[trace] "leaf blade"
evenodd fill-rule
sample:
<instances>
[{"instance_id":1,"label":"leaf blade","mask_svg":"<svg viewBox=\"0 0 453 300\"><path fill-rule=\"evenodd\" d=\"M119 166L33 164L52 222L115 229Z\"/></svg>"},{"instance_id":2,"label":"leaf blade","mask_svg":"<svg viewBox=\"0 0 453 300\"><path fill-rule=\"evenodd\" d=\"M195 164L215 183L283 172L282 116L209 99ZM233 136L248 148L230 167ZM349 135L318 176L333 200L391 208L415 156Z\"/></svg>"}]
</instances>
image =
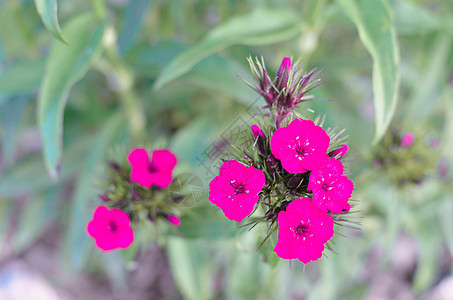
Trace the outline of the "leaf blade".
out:
<instances>
[{"instance_id":1,"label":"leaf blade","mask_svg":"<svg viewBox=\"0 0 453 300\"><path fill-rule=\"evenodd\" d=\"M47 29L52 35L63 43L68 44L67 40L63 36L60 28L58 20L57 7L57 0L35 0L35 4L37 11L40 16L42 21Z\"/></svg>"},{"instance_id":2,"label":"leaf blade","mask_svg":"<svg viewBox=\"0 0 453 300\"><path fill-rule=\"evenodd\" d=\"M100 55L102 37L106 23L101 24L94 30L91 29L92 25L92 18L90 14L86 14L77 17L70 22L66 27L68 36L71 37L72 44L68 46L58 43L54 44L48 59L41 87L41 92L38 98L38 122L43 140L44 154L45 162L51 178L56 179L58 172L61 157L62 147L63 123L63 115L69 92L73 85L83 77L93 62Z\"/></svg>"},{"instance_id":3,"label":"leaf blade","mask_svg":"<svg viewBox=\"0 0 453 300\"><path fill-rule=\"evenodd\" d=\"M376 144L381 139L389 125L395 111L396 107L399 88L400 78L397 68L399 61L399 49L392 15L387 2L384 0L371 0L367 1L349 0L336 0L356 26L358 30L361 41L373 58L373 83L375 123L375 135L373 143Z\"/></svg>"},{"instance_id":4,"label":"leaf blade","mask_svg":"<svg viewBox=\"0 0 453 300\"><path fill-rule=\"evenodd\" d=\"M176 57L162 72L158 78L154 86L156 90L186 73L197 63L202 59L235 44L256 45L263 45L283 41L299 33L302 28L295 15L288 10L274 9L257 9L247 14L236 17L221 25L216 28L199 44L185 51Z\"/></svg>"}]
</instances>

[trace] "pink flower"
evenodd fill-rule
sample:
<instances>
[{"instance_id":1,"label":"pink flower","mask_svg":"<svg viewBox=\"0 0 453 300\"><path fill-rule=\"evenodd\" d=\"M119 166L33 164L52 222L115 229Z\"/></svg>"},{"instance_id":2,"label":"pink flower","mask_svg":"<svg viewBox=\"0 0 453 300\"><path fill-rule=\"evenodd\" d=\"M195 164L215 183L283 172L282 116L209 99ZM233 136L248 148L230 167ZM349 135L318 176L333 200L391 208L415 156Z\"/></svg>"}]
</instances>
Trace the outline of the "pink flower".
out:
<instances>
[{"instance_id":1,"label":"pink flower","mask_svg":"<svg viewBox=\"0 0 453 300\"><path fill-rule=\"evenodd\" d=\"M167 219L169 222L175 226L179 226L181 224L181 220L176 216L175 215L171 215L167 217Z\"/></svg>"},{"instance_id":2,"label":"pink flower","mask_svg":"<svg viewBox=\"0 0 453 300\"><path fill-rule=\"evenodd\" d=\"M278 236L278 241L274 250L279 257L285 259L298 259L305 264L312 260L314 261L321 257L324 249L324 244L333 237L334 229L333 231L334 224L332 218L325 212L321 210L308 198L299 198L294 200L287 206L286 211L279 212L278 217L278 225L279 229Z\"/></svg>"},{"instance_id":3,"label":"pink flower","mask_svg":"<svg viewBox=\"0 0 453 300\"><path fill-rule=\"evenodd\" d=\"M343 175L344 169L343 164L338 160L334 159L330 159L326 164L319 168L312 171L309 178L308 190L313 190L313 202L322 210L334 213L341 213L349 211L351 207L348 202L354 188L353 182Z\"/></svg>"},{"instance_id":4,"label":"pink flower","mask_svg":"<svg viewBox=\"0 0 453 300\"><path fill-rule=\"evenodd\" d=\"M337 158L337 159L345 155L349 149L349 147L345 144L339 148L330 152L328 155L330 157Z\"/></svg>"},{"instance_id":5,"label":"pink flower","mask_svg":"<svg viewBox=\"0 0 453 300\"><path fill-rule=\"evenodd\" d=\"M240 222L253 211L254 207L258 200L258 194L262 189L265 183L265 177L263 172L251 166L247 167L235 160L232 160L224 162L219 171L219 175L212 180L209 185L210 190L209 195L209 200L214 204L221 208L227 218L235 221Z\"/></svg>"},{"instance_id":6,"label":"pink flower","mask_svg":"<svg viewBox=\"0 0 453 300\"><path fill-rule=\"evenodd\" d=\"M273 155L280 160L284 169L290 173L302 173L308 170L312 170L324 164L328 159L327 151L330 142L330 138L321 127L315 125L312 120L295 119L287 126L276 130L273 135L270 142Z\"/></svg>"},{"instance_id":7,"label":"pink flower","mask_svg":"<svg viewBox=\"0 0 453 300\"><path fill-rule=\"evenodd\" d=\"M130 246L134 239L132 228L131 229L129 216L123 211L115 208L110 210L105 206L98 206L94 213L93 218L87 225L87 231L89 235L95 239L96 245L101 250L107 251L119 248L126 248Z\"/></svg>"},{"instance_id":8,"label":"pink flower","mask_svg":"<svg viewBox=\"0 0 453 300\"><path fill-rule=\"evenodd\" d=\"M401 146L402 148L406 148L413 144L414 138L414 134L408 132L404 134L401 140Z\"/></svg>"},{"instance_id":9,"label":"pink flower","mask_svg":"<svg viewBox=\"0 0 453 300\"><path fill-rule=\"evenodd\" d=\"M265 135L264 134L258 125L255 124L250 127L255 138L257 138L259 136L263 137L264 139Z\"/></svg>"},{"instance_id":10,"label":"pink flower","mask_svg":"<svg viewBox=\"0 0 453 300\"><path fill-rule=\"evenodd\" d=\"M165 188L169 186L172 180L172 171L176 164L177 160L174 154L168 150L154 150L152 154L152 160L149 162L147 151L141 147L136 149L132 150L128 156L128 162L132 165L131 176L131 180L138 183L143 186L149 188L154 184L161 188Z\"/></svg>"}]
</instances>

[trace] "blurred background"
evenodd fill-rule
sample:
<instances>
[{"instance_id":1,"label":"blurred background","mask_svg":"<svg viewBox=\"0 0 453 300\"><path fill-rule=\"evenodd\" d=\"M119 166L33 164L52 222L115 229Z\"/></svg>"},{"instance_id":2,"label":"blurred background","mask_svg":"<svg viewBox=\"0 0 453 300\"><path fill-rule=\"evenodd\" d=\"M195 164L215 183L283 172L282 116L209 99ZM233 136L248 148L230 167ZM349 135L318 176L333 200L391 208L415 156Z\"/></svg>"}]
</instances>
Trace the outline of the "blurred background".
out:
<instances>
[{"instance_id":1,"label":"blurred background","mask_svg":"<svg viewBox=\"0 0 453 300\"><path fill-rule=\"evenodd\" d=\"M453 188L450 167L453 144L453 2L449 0L215 0L99 0L61 1L0 0L0 241L0 299L453 299ZM327 82L311 92L316 98L333 100L308 102L313 114L301 108L298 113L307 118L326 113L326 126L345 128L348 135L350 176L356 187L353 198L359 200L361 230L337 229L344 236L336 235L334 252L325 251L328 256L306 266L296 261L265 262L256 250L258 230L248 231L227 220L207 199L207 185L217 171L208 153L215 143L235 126L249 120L264 102L242 79L252 80L246 57L263 56L269 72L274 74L284 56L304 60L306 69L323 68L320 78ZM116 148L128 149L158 143L166 145L177 154L180 170L195 172L199 181L197 203L184 211L180 228L168 228L158 235L151 228L137 233L134 246L126 250L101 253L84 230L95 206L99 204L97 184L106 162ZM408 134L414 138L410 143L402 143Z\"/></svg>"}]
</instances>

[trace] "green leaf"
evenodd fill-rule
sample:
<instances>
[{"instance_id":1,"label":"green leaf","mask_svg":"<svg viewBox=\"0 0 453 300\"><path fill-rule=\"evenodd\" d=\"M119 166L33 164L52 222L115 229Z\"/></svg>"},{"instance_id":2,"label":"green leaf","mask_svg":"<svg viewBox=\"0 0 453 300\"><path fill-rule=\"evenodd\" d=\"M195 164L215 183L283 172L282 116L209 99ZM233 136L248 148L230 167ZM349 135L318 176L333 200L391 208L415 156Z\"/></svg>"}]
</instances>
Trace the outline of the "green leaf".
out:
<instances>
[{"instance_id":1,"label":"green leaf","mask_svg":"<svg viewBox=\"0 0 453 300\"><path fill-rule=\"evenodd\" d=\"M216 55L213 55L200 62L193 69L180 78L184 81L192 85L205 89L217 91L227 94L247 106L252 105L258 97L254 90L244 83L242 79L237 76L240 75L250 82L253 80L250 75L250 71L235 61L226 59Z\"/></svg>"},{"instance_id":2,"label":"green leaf","mask_svg":"<svg viewBox=\"0 0 453 300\"><path fill-rule=\"evenodd\" d=\"M22 114L24 110L29 99L29 97L18 97L16 98L10 98L7 102L0 106L0 122L2 126L3 137L2 138L2 148L3 156L5 161L8 166L14 162L14 149L16 134Z\"/></svg>"},{"instance_id":3,"label":"green leaf","mask_svg":"<svg viewBox=\"0 0 453 300\"><path fill-rule=\"evenodd\" d=\"M36 9L42 20L45 26L51 34L62 42L68 45L68 42L64 38L61 31L58 21L57 10L57 0L35 0Z\"/></svg>"},{"instance_id":4,"label":"green leaf","mask_svg":"<svg viewBox=\"0 0 453 300\"><path fill-rule=\"evenodd\" d=\"M13 65L0 74L0 105L8 98L30 94L34 92L38 89L42 79L42 75L44 72L45 65L43 60L35 62L19 62Z\"/></svg>"},{"instance_id":5,"label":"green leaf","mask_svg":"<svg viewBox=\"0 0 453 300\"><path fill-rule=\"evenodd\" d=\"M70 266L79 267L83 265L88 250L88 246L91 241L86 232L85 227L92 214L92 210L87 205L89 201L96 197L96 189L93 180L95 174L97 163L104 159L105 149L113 144L123 132L125 125L125 121L122 114L114 114L105 124L87 154L75 190L72 203L69 231L66 235L66 249L65 254Z\"/></svg>"},{"instance_id":6,"label":"green leaf","mask_svg":"<svg viewBox=\"0 0 453 300\"><path fill-rule=\"evenodd\" d=\"M38 109L38 121L43 139L44 153L45 162L52 179L57 178L60 163L62 147L63 123L63 115L69 92L73 85L84 76L94 61L99 57L101 48L101 42L104 30L105 23L97 27L93 30L93 19L91 14L86 14L77 17L70 21L65 28L67 35L71 40L70 46L55 42L49 56L41 87L41 92L39 96Z\"/></svg>"},{"instance_id":7,"label":"green leaf","mask_svg":"<svg viewBox=\"0 0 453 300\"><path fill-rule=\"evenodd\" d=\"M56 184L47 176L42 176L45 168L43 160L39 157L35 156L23 160L15 164L10 168L5 170L0 181L0 197L16 197L24 194L25 193L31 193L35 194ZM83 157L83 155L89 147L92 140L92 136L85 136L85 139L75 144L65 151L65 156L63 160L64 164L60 178L60 184L72 178L80 169L80 161Z\"/></svg>"},{"instance_id":8,"label":"green leaf","mask_svg":"<svg viewBox=\"0 0 453 300\"><path fill-rule=\"evenodd\" d=\"M209 295L210 293L207 282L209 281L209 276L210 272L208 267L206 245L202 245L198 240L187 241L183 239L175 237L169 237L166 248L168 257L173 276L180 292L183 294L184 298L189 300L210 299Z\"/></svg>"},{"instance_id":9,"label":"green leaf","mask_svg":"<svg viewBox=\"0 0 453 300\"><path fill-rule=\"evenodd\" d=\"M35 241L50 224L54 219L58 211L57 207L59 188L54 187L36 196L27 203L21 213L19 222L15 229L14 236L12 242L13 247L16 252L21 252L25 248Z\"/></svg>"},{"instance_id":10,"label":"green leaf","mask_svg":"<svg viewBox=\"0 0 453 300\"><path fill-rule=\"evenodd\" d=\"M254 10L244 15L235 17L211 31L206 38L198 44L177 56L162 72L155 84L154 88L159 89L166 84L189 71L194 65L204 58L235 44L256 45L264 45L278 42L286 40L300 33L302 29L301 24L295 15L290 11L282 9L270 8L263 8Z\"/></svg>"},{"instance_id":11,"label":"green leaf","mask_svg":"<svg viewBox=\"0 0 453 300\"><path fill-rule=\"evenodd\" d=\"M407 104L407 109L403 110L403 114L411 118L416 122L433 112L440 97L440 96L449 74L450 68L446 62L451 55L453 40L452 35L445 33L439 33L432 42L432 50L430 54L426 54L429 58L426 62L426 72L418 72L417 81L421 84L414 84L414 87Z\"/></svg>"},{"instance_id":12,"label":"green leaf","mask_svg":"<svg viewBox=\"0 0 453 300\"><path fill-rule=\"evenodd\" d=\"M126 9L126 14L125 18L124 25L118 38L118 45L120 53L123 54L127 51L132 44L142 24L143 18L147 11L151 1L149 0L136 0L130 2Z\"/></svg>"},{"instance_id":13,"label":"green leaf","mask_svg":"<svg viewBox=\"0 0 453 300\"><path fill-rule=\"evenodd\" d=\"M399 62L399 50L392 16L386 0L369 0L365 1L355 0L337 0L351 20L355 23L359 33L360 39L373 58L373 85L374 101L375 123L375 134L374 141L375 145L382 138L392 119L396 108L398 93L400 82L400 76L397 70Z\"/></svg>"},{"instance_id":14,"label":"green leaf","mask_svg":"<svg viewBox=\"0 0 453 300\"><path fill-rule=\"evenodd\" d=\"M397 31L399 35L417 35L434 31L442 28L442 19L432 11L425 8L422 5L413 3L406 1L394 1L391 3L395 14L395 24Z\"/></svg>"}]
</instances>

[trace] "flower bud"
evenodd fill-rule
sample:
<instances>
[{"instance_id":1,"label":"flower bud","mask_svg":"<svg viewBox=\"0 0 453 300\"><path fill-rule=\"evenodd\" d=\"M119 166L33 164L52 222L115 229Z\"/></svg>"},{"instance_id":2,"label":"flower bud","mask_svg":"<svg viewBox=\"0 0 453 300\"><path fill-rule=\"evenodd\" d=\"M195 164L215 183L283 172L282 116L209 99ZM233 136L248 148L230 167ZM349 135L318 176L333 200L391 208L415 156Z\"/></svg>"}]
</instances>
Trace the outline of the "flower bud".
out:
<instances>
[{"instance_id":1,"label":"flower bud","mask_svg":"<svg viewBox=\"0 0 453 300\"><path fill-rule=\"evenodd\" d=\"M256 143L260 152L265 155L267 153L265 145L266 143L266 137L263 132L259 127L259 126L255 124L256 125L252 125L251 128L253 134L256 140Z\"/></svg>"},{"instance_id":2,"label":"flower bud","mask_svg":"<svg viewBox=\"0 0 453 300\"><path fill-rule=\"evenodd\" d=\"M278 160L272 154L267 157L266 162L268 168L271 172L275 172L278 171L279 167L278 166Z\"/></svg>"},{"instance_id":3,"label":"flower bud","mask_svg":"<svg viewBox=\"0 0 453 300\"><path fill-rule=\"evenodd\" d=\"M349 149L349 147L345 144L338 149L332 151L328 154L329 158L337 158L337 159L345 155Z\"/></svg>"},{"instance_id":4,"label":"flower bud","mask_svg":"<svg viewBox=\"0 0 453 300\"><path fill-rule=\"evenodd\" d=\"M287 186L290 188L294 188L298 187L301 182L302 182L303 178L304 177L300 177L297 176L293 177L288 181Z\"/></svg>"},{"instance_id":5,"label":"flower bud","mask_svg":"<svg viewBox=\"0 0 453 300\"><path fill-rule=\"evenodd\" d=\"M121 172L121 168L119 164L115 162L110 162L109 161L108 166L118 173L120 173Z\"/></svg>"},{"instance_id":6,"label":"flower bud","mask_svg":"<svg viewBox=\"0 0 453 300\"><path fill-rule=\"evenodd\" d=\"M103 202L107 202L111 200L110 199L107 195L103 194L99 194L98 196L100 200L101 199Z\"/></svg>"},{"instance_id":7,"label":"flower bud","mask_svg":"<svg viewBox=\"0 0 453 300\"><path fill-rule=\"evenodd\" d=\"M289 76L289 75L291 68L291 58L287 57L284 57L281 64L279 69L276 74L276 85L278 89L279 90L283 90L282 89L287 87Z\"/></svg>"},{"instance_id":8,"label":"flower bud","mask_svg":"<svg viewBox=\"0 0 453 300\"><path fill-rule=\"evenodd\" d=\"M400 146L403 148L407 148L413 144L414 138L414 134L407 132L402 136Z\"/></svg>"},{"instance_id":9,"label":"flower bud","mask_svg":"<svg viewBox=\"0 0 453 300\"><path fill-rule=\"evenodd\" d=\"M176 216L175 215L171 215L167 217L167 219L169 222L175 226L179 226L181 224L181 220Z\"/></svg>"}]
</instances>

